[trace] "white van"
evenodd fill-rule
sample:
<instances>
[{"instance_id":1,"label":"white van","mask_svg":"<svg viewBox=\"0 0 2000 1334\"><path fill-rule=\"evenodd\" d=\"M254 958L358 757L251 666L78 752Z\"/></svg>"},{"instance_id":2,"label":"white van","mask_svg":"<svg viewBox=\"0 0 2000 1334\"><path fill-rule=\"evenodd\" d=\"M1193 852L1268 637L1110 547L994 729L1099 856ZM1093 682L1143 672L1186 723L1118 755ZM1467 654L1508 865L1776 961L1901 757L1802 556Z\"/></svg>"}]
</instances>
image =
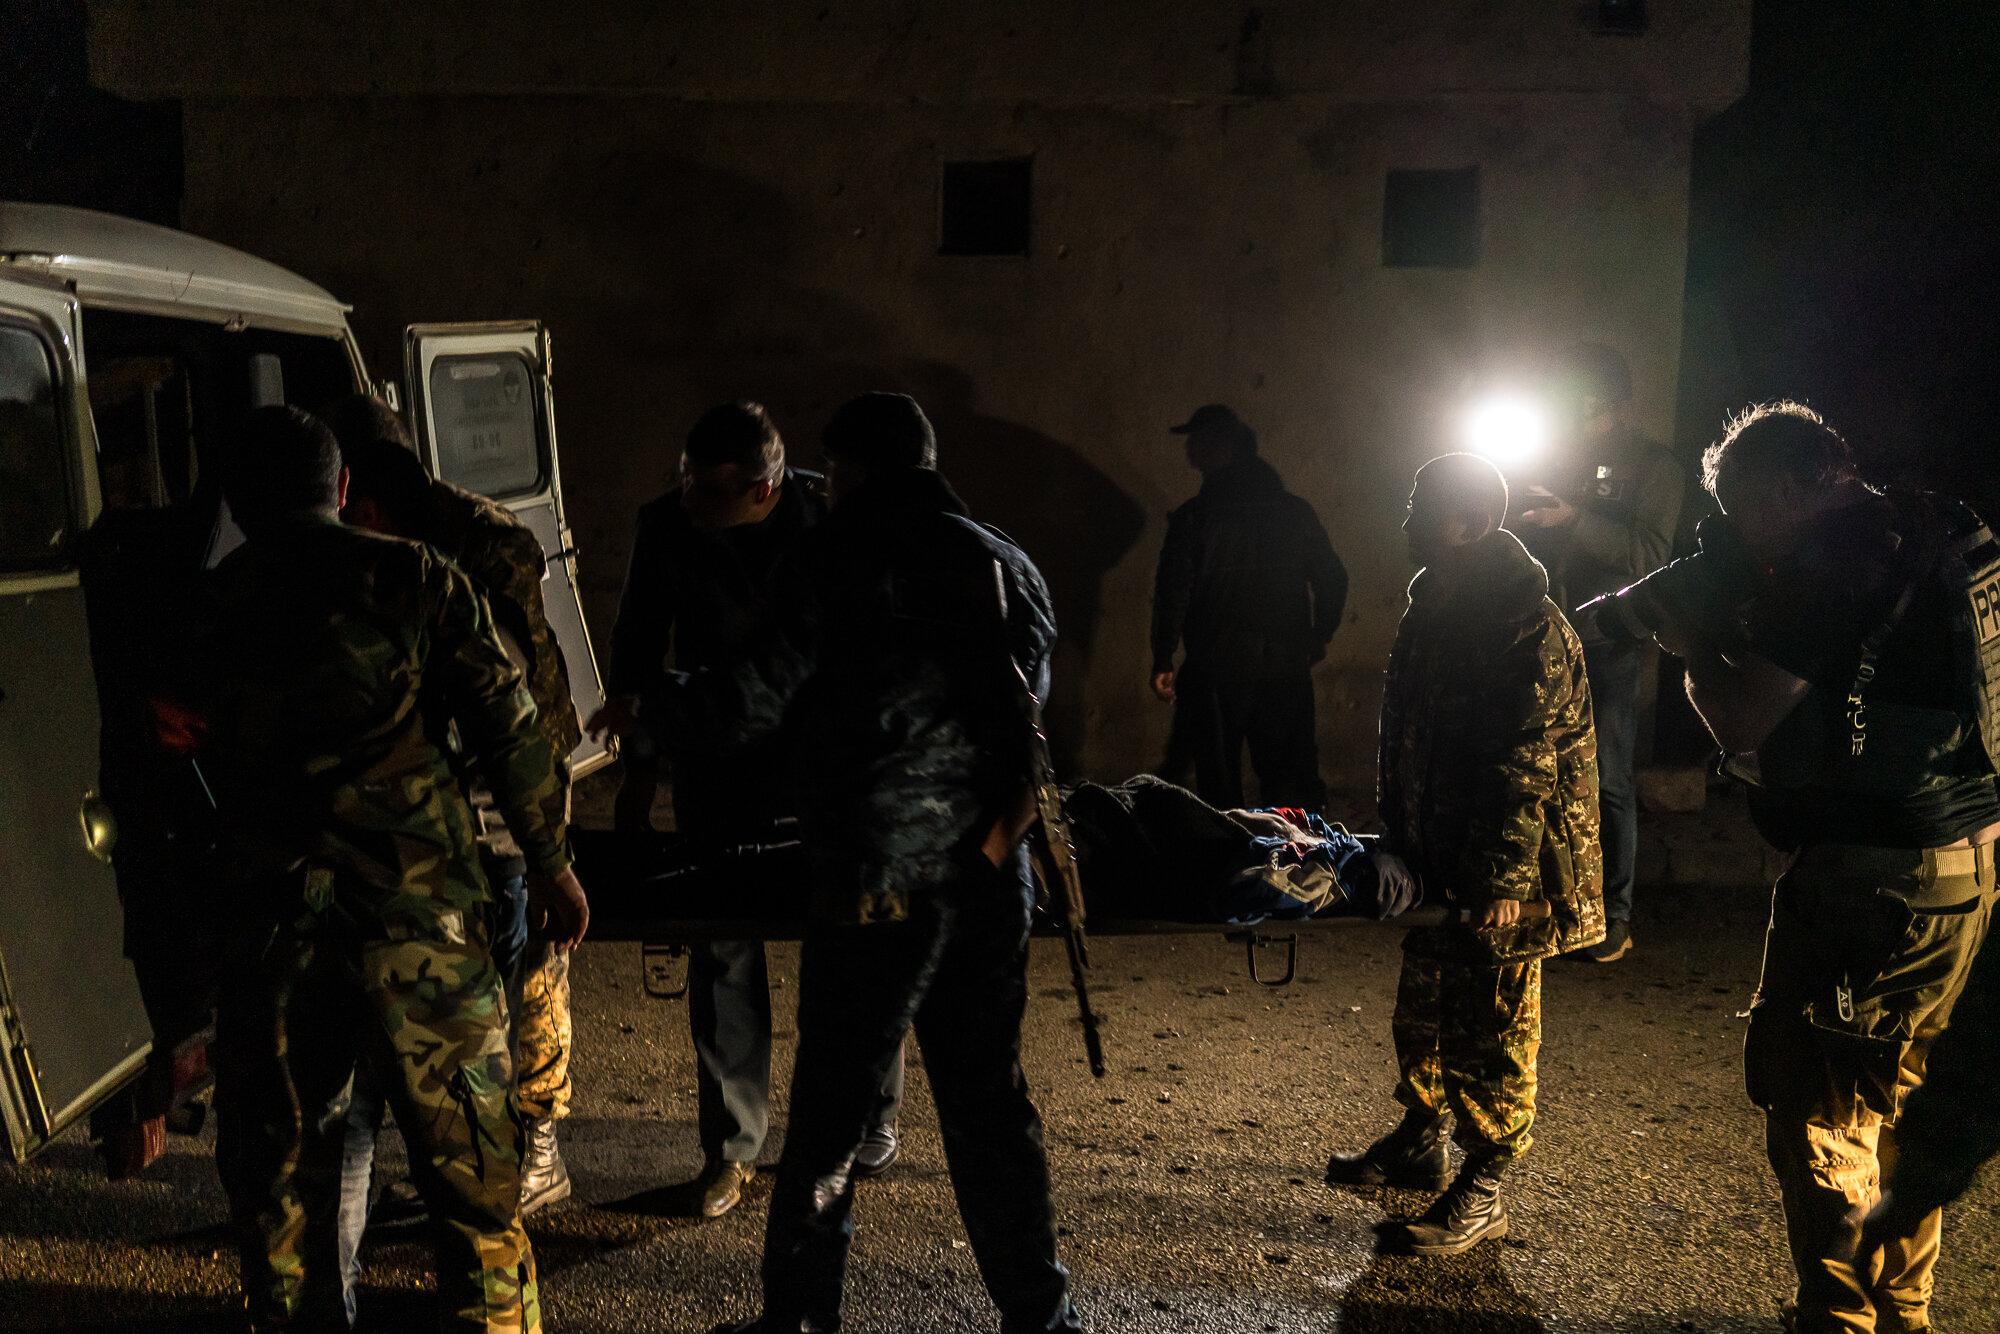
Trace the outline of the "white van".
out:
<instances>
[{"instance_id":1,"label":"white van","mask_svg":"<svg viewBox=\"0 0 2000 1334\"><path fill-rule=\"evenodd\" d=\"M249 408L285 402L314 410L349 392L373 390L397 402L396 385L371 381L340 302L318 286L258 258L170 229L80 209L0 202L0 1120L12 1158L25 1161L144 1068L152 1039L134 970L122 955L122 916L114 875L117 815L100 795L100 711L79 553L83 536L106 510L159 514L197 535L187 560L211 565L237 538L200 470L204 451ZM537 322L414 326L405 333L407 415L432 474L503 503L539 535L548 560L547 613L566 656L576 706L585 718L603 703L602 689L576 592L573 548L563 509L550 384L550 336ZM605 746L585 741L572 758L579 777L609 761Z\"/></svg>"}]
</instances>

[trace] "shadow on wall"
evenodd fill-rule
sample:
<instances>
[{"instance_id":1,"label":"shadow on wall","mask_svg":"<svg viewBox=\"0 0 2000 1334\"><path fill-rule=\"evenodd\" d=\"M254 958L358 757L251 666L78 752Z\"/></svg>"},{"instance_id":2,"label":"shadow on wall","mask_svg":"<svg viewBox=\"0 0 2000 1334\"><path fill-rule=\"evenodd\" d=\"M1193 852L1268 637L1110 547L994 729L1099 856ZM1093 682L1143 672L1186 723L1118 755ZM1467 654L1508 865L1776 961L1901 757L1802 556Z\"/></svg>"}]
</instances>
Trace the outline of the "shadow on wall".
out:
<instances>
[{"instance_id":1,"label":"shadow on wall","mask_svg":"<svg viewBox=\"0 0 2000 1334\"><path fill-rule=\"evenodd\" d=\"M876 388L909 392L921 402L939 432L942 469L979 519L1001 528L1037 561L1050 585L1060 634L1049 723L1059 762L1068 771L1093 720L1084 702L1106 574L1133 548L1145 526L1145 510L1071 443L978 410L975 370L909 357L907 334L882 312L830 290L818 274L833 258L823 217L760 180L685 159L649 126L614 134L593 123L558 151L513 163L495 143L495 168L455 182L457 190L419 189L411 178L374 196L405 201L398 215L418 234L459 236L443 266L368 281L400 317L402 307L455 318L510 304L537 312L556 330L563 382L558 390L569 515L590 558L582 576L593 623L608 628L624 572L634 505L674 486L678 448L688 424L713 403L750 397L772 408L796 465L818 467L820 424L849 396ZM510 248L506 265L495 262L495 237ZM462 218L482 219L478 232L466 233Z\"/></svg>"},{"instance_id":2,"label":"shadow on wall","mask_svg":"<svg viewBox=\"0 0 2000 1334\"><path fill-rule=\"evenodd\" d=\"M1073 773L1077 744L1092 721L1083 692L1094 652L1105 576L1134 546L1145 526L1145 510L1075 447L1028 426L977 412L973 379L958 368L923 362L899 376L932 419L940 440L940 466L978 519L1001 529L1038 564L1051 590L1059 636L1049 713L1051 739L1059 768Z\"/></svg>"}]
</instances>

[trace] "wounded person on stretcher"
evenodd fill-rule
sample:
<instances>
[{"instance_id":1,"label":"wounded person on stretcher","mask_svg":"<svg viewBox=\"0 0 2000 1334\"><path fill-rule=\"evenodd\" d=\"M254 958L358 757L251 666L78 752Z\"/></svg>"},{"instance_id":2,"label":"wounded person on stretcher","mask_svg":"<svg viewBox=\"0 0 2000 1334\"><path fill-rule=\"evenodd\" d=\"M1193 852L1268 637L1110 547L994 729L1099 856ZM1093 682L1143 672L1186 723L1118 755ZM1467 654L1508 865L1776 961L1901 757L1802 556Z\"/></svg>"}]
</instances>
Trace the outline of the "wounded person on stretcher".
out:
<instances>
[{"instance_id":1,"label":"wounded person on stretcher","mask_svg":"<svg viewBox=\"0 0 2000 1334\"><path fill-rule=\"evenodd\" d=\"M1378 850L1376 838L1356 836L1314 814L1288 808L1220 810L1193 793L1149 774L1112 786L1085 783L1064 791L1063 803L1090 912L1104 917L1250 924L1261 920L1340 915L1394 916L1413 905L1420 890L1400 858Z\"/></svg>"}]
</instances>

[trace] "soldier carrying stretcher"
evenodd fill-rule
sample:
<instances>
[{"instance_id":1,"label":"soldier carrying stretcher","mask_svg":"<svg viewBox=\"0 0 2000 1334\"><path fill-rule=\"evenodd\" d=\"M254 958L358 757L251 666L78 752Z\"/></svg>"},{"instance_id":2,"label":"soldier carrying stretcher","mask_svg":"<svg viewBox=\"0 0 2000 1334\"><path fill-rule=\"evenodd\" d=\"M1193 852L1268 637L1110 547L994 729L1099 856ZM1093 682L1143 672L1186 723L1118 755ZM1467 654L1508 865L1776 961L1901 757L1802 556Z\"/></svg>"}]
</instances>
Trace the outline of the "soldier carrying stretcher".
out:
<instances>
[{"instance_id":1,"label":"soldier carrying stretcher","mask_svg":"<svg viewBox=\"0 0 2000 1334\"><path fill-rule=\"evenodd\" d=\"M1603 939L1595 741L1581 641L1549 596L1547 574L1503 524L1509 509L1506 483L1490 461L1458 453L1433 460L1417 473L1405 527L1412 557L1421 565L1391 654L1381 723L1380 804L1387 847L1405 858L1430 895L1453 905L1450 922L1409 932L1392 1028L1400 1073L1396 1096L1407 1110L1400 1125L1361 1153L1334 1154L1326 1175L1331 1184L1449 1188L1406 1231L1405 1243L1417 1255L1453 1254L1508 1231L1500 1193L1504 1173L1533 1143L1542 959ZM1452 1178L1444 1129L1449 1115L1466 1159Z\"/></svg>"}]
</instances>

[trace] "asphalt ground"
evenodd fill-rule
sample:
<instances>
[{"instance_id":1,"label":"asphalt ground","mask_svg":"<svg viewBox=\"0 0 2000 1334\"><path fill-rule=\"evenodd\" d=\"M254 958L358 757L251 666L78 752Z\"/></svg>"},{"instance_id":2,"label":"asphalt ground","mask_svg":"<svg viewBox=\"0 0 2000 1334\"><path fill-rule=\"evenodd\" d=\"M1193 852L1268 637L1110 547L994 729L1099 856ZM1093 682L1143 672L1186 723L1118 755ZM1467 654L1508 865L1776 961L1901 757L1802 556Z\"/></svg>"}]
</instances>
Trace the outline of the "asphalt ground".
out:
<instances>
[{"instance_id":1,"label":"asphalt ground","mask_svg":"<svg viewBox=\"0 0 2000 1334\"><path fill-rule=\"evenodd\" d=\"M1739 1046L1760 960L1766 893L1751 882L1760 856L1726 802L1706 815L1651 818L1635 951L1616 965L1548 964L1537 1146L1508 1180L1512 1235L1459 1257L1428 1260L1377 1253L1376 1226L1421 1211L1424 1195L1328 1188L1320 1178L1329 1151L1362 1146L1396 1120L1389 1027L1399 957L1397 928L1360 923L1304 939L1293 984L1270 990L1247 979L1242 948L1215 937L1098 939L1094 972L1112 1070L1100 1083L1086 1073L1060 945L1035 944L1024 1063L1046 1126L1066 1259L1088 1327L1097 1331L1771 1331L1789 1283L1780 1212L1761 1146L1761 1121L1740 1094ZM577 1101L561 1132L577 1195L531 1219L548 1328L561 1331L698 1331L754 1313L768 1176L759 1176L734 1214L710 1223L691 1218L697 1150L685 1003L645 996L638 945L585 944L574 963ZM209 1136L180 1140L137 1180L108 1184L80 1133L73 1132L29 1167L0 1170L0 1330L229 1330L235 1272ZM920 1057L913 1044L900 1164L861 1188L846 1328L857 1331L985 1331L997 1327L957 1217ZM2000 1174L1992 1173L1949 1214L1934 1314L1940 1331L2000 1330ZM367 1321L371 1328L422 1328L429 1322L421 1229L377 1224L368 1238ZM781 1149L798 948L772 945L778 1100L766 1165Z\"/></svg>"}]
</instances>

